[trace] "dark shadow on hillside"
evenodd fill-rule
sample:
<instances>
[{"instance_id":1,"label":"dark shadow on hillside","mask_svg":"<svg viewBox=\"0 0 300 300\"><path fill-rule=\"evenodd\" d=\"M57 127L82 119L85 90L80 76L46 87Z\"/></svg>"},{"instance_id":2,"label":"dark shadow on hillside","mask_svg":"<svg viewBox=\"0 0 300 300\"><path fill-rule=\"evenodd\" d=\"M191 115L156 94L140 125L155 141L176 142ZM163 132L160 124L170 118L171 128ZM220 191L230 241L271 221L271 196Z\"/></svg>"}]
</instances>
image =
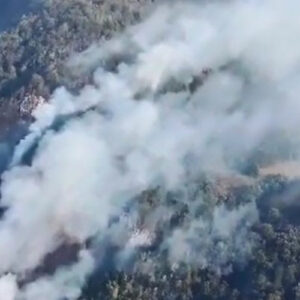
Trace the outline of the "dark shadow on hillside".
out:
<instances>
[{"instance_id":1,"label":"dark shadow on hillside","mask_svg":"<svg viewBox=\"0 0 300 300\"><path fill-rule=\"evenodd\" d=\"M34 5L32 0L0 0L0 31L7 30L16 25L20 18L24 15L35 9L37 6L35 3Z\"/></svg>"}]
</instances>

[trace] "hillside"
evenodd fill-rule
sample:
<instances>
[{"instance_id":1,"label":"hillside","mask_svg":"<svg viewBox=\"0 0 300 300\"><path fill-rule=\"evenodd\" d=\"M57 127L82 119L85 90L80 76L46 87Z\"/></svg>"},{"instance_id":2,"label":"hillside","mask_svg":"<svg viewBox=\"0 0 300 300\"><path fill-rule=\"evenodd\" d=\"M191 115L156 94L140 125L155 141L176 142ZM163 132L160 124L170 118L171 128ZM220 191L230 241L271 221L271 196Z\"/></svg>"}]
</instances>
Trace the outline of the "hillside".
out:
<instances>
[{"instance_id":1,"label":"hillside","mask_svg":"<svg viewBox=\"0 0 300 300\"><path fill-rule=\"evenodd\" d=\"M21 117L26 119L28 115L23 116L20 112L20 106L26 95L48 98L54 89L60 85L66 84L73 88L84 83L88 78L79 78L70 80L66 71L66 62L72 54L83 51L93 43L110 38L114 33L122 31L126 25L132 24L138 21L145 10L148 3L154 2L152 0L116 1L89 0L85 1L78 0L72 1L64 0L62 1L46 1L36 13L33 12L26 17L22 18L17 26L0 35L0 98L1 108L0 129L5 130L6 125ZM8 13L17 6L20 11L27 10L14 1L9 4L5 4L4 9Z\"/></svg>"},{"instance_id":2,"label":"hillside","mask_svg":"<svg viewBox=\"0 0 300 300\"><path fill-rule=\"evenodd\" d=\"M300 4L293 0L279 1L264 0L260 5L254 1L234 1L74 0L45 0L37 3L11 1L0 5L3 14L12 16L10 22L0 22L0 217L0 300L200 300L300 300L300 294L300 155L299 86L300 47L296 37L300 32L297 12Z\"/></svg>"}]
</instances>

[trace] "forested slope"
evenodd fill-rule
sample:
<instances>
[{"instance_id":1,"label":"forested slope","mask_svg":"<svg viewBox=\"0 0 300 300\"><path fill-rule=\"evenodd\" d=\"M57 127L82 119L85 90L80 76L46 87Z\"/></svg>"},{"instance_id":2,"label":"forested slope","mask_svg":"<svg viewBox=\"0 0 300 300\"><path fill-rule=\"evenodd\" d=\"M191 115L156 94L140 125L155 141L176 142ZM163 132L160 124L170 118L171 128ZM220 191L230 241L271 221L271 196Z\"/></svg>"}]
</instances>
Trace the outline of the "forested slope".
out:
<instances>
[{"instance_id":1,"label":"forested slope","mask_svg":"<svg viewBox=\"0 0 300 300\"><path fill-rule=\"evenodd\" d=\"M217 38L224 32L222 20L230 28L225 4L208 6L208 21L198 24L198 15L193 15L196 1L186 12L196 19L177 18L167 11L172 9L180 15L181 5L167 6L151 22L142 25L137 40L126 31L130 25L141 23L159 0L49 0L22 18L16 26L0 34L0 109L1 171L7 169L3 176L4 186L1 197L2 237L4 241L0 259L10 253L3 250L7 244L20 247L11 247L16 258L1 276L14 275L14 288L22 295L11 299L41 300L39 295L49 294L49 300L74 299L89 300L111 299L176 300L251 299L264 300L300 300L300 179L298 150L294 110L290 110L291 119L276 119L271 113L274 107L267 101L275 95L280 99L277 113L281 114L285 103L278 95L289 95L290 87L275 90L287 83L286 78L264 78L264 72L270 65L265 52L255 52L250 46L261 47L266 39L252 40L252 26L247 28L243 55L222 61L222 51L236 54L237 40L221 48L230 35L225 34L220 44L208 43L212 48L206 52L212 65L200 64L201 37L198 33L202 27ZM49 102L50 120L55 109L61 109L49 124L39 115L32 114L38 105ZM81 72L73 62L86 62L91 54L99 55L102 61ZM87 270L80 263L86 252L94 258L92 271ZM111 50L109 40L116 41L117 55L110 53L103 57L99 54L104 46ZM20 232L32 236L35 245L28 239L19 245ZM105 210L113 203L121 206L106 217ZM36 261L31 246L43 254ZM217 30L209 26L209 19L216 20ZM96 200L107 199L103 208ZM15 244L7 237L7 232L16 239ZM256 98L267 102L261 108ZM29 132L28 136L14 149L16 144ZM102 219L107 222L102 233ZM278 66L290 64L288 59ZM157 26L153 34L150 25ZM217 53L215 61L209 56ZM50 249L43 248L47 241Z\"/></svg>"}]
</instances>

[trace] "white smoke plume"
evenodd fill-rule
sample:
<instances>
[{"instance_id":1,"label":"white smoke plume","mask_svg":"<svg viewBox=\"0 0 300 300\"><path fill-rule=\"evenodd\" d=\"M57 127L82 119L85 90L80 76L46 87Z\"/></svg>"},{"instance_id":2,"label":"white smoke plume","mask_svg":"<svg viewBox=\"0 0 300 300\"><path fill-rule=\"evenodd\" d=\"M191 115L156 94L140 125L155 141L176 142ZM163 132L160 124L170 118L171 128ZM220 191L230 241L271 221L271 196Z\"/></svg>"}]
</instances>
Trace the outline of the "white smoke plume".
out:
<instances>
[{"instance_id":1,"label":"white smoke plume","mask_svg":"<svg viewBox=\"0 0 300 300\"><path fill-rule=\"evenodd\" d=\"M61 299L63 295L67 299L75 299L79 297L81 293L81 288L85 282L85 276L92 271L94 263L93 259L88 251L82 250L79 256L79 261L73 266L59 269L53 276L49 278L47 277L39 279L27 285L24 290L20 291L18 297L21 299L43 299L52 300Z\"/></svg>"},{"instance_id":2,"label":"white smoke plume","mask_svg":"<svg viewBox=\"0 0 300 300\"><path fill-rule=\"evenodd\" d=\"M93 250L86 250L77 263L21 287L17 294L15 277L5 274L10 273L22 278L37 268L46 256L66 242L83 244L93 236L101 240L113 230L109 225L112 218L120 216L127 204L144 191L160 186L167 190L176 190L189 178L195 178L202 172L231 174L237 171L233 168L235 161L249 158L262 143L273 144L272 136L279 135L292 140L294 153L298 154L300 122L298 115L299 110L300 40L299 1L292 0L236 1L203 2L185 1L160 5L144 22L129 29L121 36L101 46L94 46L69 62L76 72L87 72L90 68L95 69L94 83L82 89L78 95L73 95L62 86L54 93L49 103L39 107L35 113L36 121L31 127L29 135L16 148L11 168L2 175L1 204L8 208L0 223L0 276L0 289L9 295L5 299L40 300L77 299L85 278L93 269ZM202 266L222 267L248 238L248 229L257 219L254 202L230 211L222 206L214 212L210 223L194 218L186 228L178 229L165 244L170 248L170 260L192 262L197 259L194 250L199 251ZM229 241L219 246L215 261L211 260L210 250L214 248L213 241L216 236ZM209 67L212 71L192 93L190 84ZM38 145L31 162L24 165L21 160L36 141ZM121 223L120 228L113 226L115 239L127 229ZM59 130L51 127L57 118L66 118ZM129 234L123 245L135 243ZM187 237L197 243L191 244L186 242ZM252 251L250 244L246 252Z\"/></svg>"},{"instance_id":3,"label":"white smoke plume","mask_svg":"<svg viewBox=\"0 0 300 300\"><path fill-rule=\"evenodd\" d=\"M18 292L17 282L16 281L16 277L10 274L3 276L0 279L0 299L3 300L15 300Z\"/></svg>"}]
</instances>

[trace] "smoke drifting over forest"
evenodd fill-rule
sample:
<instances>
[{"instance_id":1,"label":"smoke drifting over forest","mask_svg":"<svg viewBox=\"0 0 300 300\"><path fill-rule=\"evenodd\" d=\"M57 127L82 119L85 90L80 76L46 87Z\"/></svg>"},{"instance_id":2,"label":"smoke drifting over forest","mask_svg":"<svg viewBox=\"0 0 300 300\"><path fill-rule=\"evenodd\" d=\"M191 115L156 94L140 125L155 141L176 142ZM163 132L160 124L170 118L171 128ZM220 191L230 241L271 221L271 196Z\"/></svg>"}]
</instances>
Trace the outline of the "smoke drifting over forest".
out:
<instances>
[{"instance_id":1,"label":"smoke drifting over forest","mask_svg":"<svg viewBox=\"0 0 300 300\"><path fill-rule=\"evenodd\" d=\"M203 194L197 192L197 183L202 177L235 176L245 181L255 180L246 178L242 168L260 153L283 161L292 156L295 161L299 158L300 121L299 117L300 41L299 1L293 0L238 1L181 1L159 4L146 19L105 43L95 44L83 53L73 56L68 63L69 70L76 75L93 72L93 80L79 91L71 93L63 86L55 90L49 102L41 105L34 112L35 122L30 126L28 134L15 149L11 165L2 175L1 204L6 210L0 222L0 300L78 299L87 278L102 262L106 249L113 245L117 249L114 261L117 269L134 263L134 255L139 248L154 245L165 254L171 266L182 262L213 270L221 274L230 274L232 263L245 264L257 240L250 229L259 217L255 202L250 199L232 206L214 203L208 204ZM58 267L53 273L34 278L34 272L43 262L46 256L65 244L79 245L77 257L71 265ZM168 205L170 192L179 204L188 206L191 212L186 220L174 229L163 227L173 211ZM159 204L152 211L145 213L138 200L143 193L157 189L161 192ZM157 242L157 230L164 231L163 239ZM142 216L144 226L139 226Z\"/></svg>"}]
</instances>

